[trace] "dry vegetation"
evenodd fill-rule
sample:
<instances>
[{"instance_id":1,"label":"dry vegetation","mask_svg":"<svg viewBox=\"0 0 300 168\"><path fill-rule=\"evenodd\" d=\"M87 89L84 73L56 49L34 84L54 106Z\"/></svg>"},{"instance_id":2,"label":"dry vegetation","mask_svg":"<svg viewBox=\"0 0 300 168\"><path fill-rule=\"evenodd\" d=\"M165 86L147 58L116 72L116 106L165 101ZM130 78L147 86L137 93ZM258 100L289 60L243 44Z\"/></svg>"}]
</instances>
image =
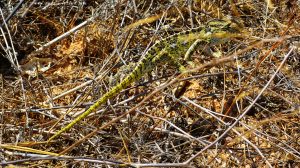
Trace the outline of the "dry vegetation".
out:
<instances>
[{"instance_id":1,"label":"dry vegetation","mask_svg":"<svg viewBox=\"0 0 300 168\"><path fill-rule=\"evenodd\" d=\"M166 0L153 1L149 0L89 1L68 1L55 0L26 2L13 16L1 31L0 86L1 127L0 131L1 165L41 167L57 166L96 167L115 167L119 166L134 167L207 167L295 167L300 165L300 123L299 119L300 91L300 2L295 0L268 0L188 1L180 0L171 2ZM112 79L124 76L124 65L138 61L146 49L154 42L175 33L198 26L212 19L231 17L243 23L245 36L226 44L211 49L221 51L223 58L215 58L199 51L193 56L198 68L187 75L179 75L176 70L168 65L159 67L113 99L54 141L47 143L47 139L85 110L111 87ZM0 4L4 19L10 14L17 1L5 1ZM180 92L174 95L174 91L180 85L181 81L187 81ZM83 23L78 29L72 29Z\"/></svg>"}]
</instances>

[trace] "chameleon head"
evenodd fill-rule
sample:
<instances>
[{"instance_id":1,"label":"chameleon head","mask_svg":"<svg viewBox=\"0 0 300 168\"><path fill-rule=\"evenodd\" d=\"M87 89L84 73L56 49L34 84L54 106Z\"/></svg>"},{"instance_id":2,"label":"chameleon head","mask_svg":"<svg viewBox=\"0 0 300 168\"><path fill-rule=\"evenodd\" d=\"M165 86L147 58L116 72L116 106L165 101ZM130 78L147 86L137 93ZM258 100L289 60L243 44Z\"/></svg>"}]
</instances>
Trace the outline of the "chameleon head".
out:
<instances>
[{"instance_id":1,"label":"chameleon head","mask_svg":"<svg viewBox=\"0 0 300 168\"><path fill-rule=\"evenodd\" d=\"M233 20L227 20L216 19L209 21L207 24L207 28L206 32L209 33L211 33L211 40L213 44L218 44L222 43L227 42L230 38L239 37L242 29L243 28L242 24L232 19Z\"/></svg>"},{"instance_id":2,"label":"chameleon head","mask_svg":"<svg viewBox=\"0 0 300 168\"><path fill-rule=\"evenodd\" d=\"M237 21L232 19L230 20L214 19L207 23L207 27L209 28L212 33L217 32L224 32L237 33L241 32L242 27L243 27L241 23L237 22Z\"/></svg>"}]
</instances>

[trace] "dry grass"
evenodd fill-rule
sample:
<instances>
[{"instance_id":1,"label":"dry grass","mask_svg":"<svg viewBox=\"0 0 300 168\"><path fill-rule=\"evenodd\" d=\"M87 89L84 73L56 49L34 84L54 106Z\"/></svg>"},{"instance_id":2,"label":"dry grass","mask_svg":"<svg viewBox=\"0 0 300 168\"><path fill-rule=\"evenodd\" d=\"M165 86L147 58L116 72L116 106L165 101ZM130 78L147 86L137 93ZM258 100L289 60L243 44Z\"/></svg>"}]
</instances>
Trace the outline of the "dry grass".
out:
<instances>
[{"instance_id":1,"label":"dry grass","mask_svg":"<svg viewBox=\"0 0 300 168\"><path fill-rule=\"evenodd\" d=\"M59 166L94 167L115 167L119 166L138 167L266 167L295 167L300 165L300 123L299 119L300 91L300 15L300 3L295 0L271 1L238 0L222 1L176 1L172 3L168 1L108 1L76 2L55 0L25 3L10 20L8 28L2 30L0 68L0 88L1 125L0 136L2 165L41 167ZM177 70L167 65L159 67L131 87L123 91L114 99L54 141L46 144L48 138L85 110L111 87L111 79L119 75L123 65L138 61L146 49L154 42L175 33L198 26L214 18L222 18L232 16L244 24L245 36L227 44L213 48L222 52L222 58L215 58L199 51L193 57L198 67L188 74L175 75ZM2 3L4 16L8 16L12 4ZM182 92L174 94L174 90L185 81ZM8 62L4 57L13 59Z\"/></svg>"}]
</instances>

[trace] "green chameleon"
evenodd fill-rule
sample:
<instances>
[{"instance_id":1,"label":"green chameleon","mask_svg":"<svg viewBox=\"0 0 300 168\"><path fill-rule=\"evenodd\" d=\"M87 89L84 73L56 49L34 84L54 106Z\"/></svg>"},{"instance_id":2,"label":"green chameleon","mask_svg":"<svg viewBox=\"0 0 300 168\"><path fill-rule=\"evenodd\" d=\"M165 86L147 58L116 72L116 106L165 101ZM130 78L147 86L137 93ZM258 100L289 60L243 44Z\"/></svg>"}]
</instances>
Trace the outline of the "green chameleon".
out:
<instances>
[{"instance_id":1,"label":"green chameleon","mask_svg":"<svg viewBox=\"0 0 300 168\"><path fill-rule=\"evenodd\" d=\"M142 76L146 74L152 70L157 66L165 63L169 63L174 65L182 72L186 71L184 65L191 63L190 60L191 55L193 54L200 45L205 46L211 46L224 43L235 37L240 37L241 29L241 25L231 20L222 20L217 19L210 21L204 26L193 29L175 34L161 40L152 45L145 54L143 59L139 62L133 71L128 75L119 83L106 93L91 106L82 114L75 119L74 120L51 137L47 140L50 141L57 137L62 133L70 129L71 127L94 111L101 105L107 102L108 100L116 95L128 86L134 82L139 80Z\"/></svg>"}]
</instances>

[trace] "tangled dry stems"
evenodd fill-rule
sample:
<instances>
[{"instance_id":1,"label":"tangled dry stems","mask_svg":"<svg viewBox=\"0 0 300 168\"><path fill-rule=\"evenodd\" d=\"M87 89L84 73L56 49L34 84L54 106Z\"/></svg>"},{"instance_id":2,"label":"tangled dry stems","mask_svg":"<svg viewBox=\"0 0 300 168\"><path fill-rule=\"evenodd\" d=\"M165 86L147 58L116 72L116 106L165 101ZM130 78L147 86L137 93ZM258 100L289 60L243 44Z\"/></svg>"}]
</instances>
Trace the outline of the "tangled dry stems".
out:
<instances>
[{"instance_id":1,"label":"tangled dry stems","mask_svg":"<svg viewBox=\"0 0 300 168\"><path fill-rule=\"evenodd\" d=\"M299 8L297 1L281 1L277 3L270 1L240 1L236 3L216 1L175 2L159 1L124 1L117 3L106 1L95 1L84 5L79 2L64 2L57 0L50 3L42 1L24 5L9 22L9 32L12 43L7 43L17 51L21 67L34 57L52 59L50 68L44 72L38 72L36 76L30 76L25 73L19 74L9 66L1 65L1 141L2 151L1 155L2 164L60 166L74 165L81 166L95 166L104 165L142 167L203 167L209 165L214 167L279 166L296 166L300 162L299 135L299 68ZM198 68L189 74L173 75L176 71L168 66L160 67L133 86L123 91L120 95L55 141L50 143L45 143L48 137L75 117L107 91L109 87L109 76L114 76L123 65L139 60L143 52L155 41L174 33L197 26L213 18L221 18L230 15L244 23L245 37L211 50L221 50L224 57L216 59L200 51L194 55ZM175 97L172 90L176 89L181 81L189 81L180 97ZM8 45L2 45L1 54L9 57ZM3 31L1 43L5 44L5 38L9 37L7 28ZM92 19L78 28L74 28L92 17ZM62 115L62 120L54 125ZM227 134L220 138L227 129ZM206 149L213 142L217 143ZM16 66L17 62L10 62Z\"/></svg>"}]
</instances>

